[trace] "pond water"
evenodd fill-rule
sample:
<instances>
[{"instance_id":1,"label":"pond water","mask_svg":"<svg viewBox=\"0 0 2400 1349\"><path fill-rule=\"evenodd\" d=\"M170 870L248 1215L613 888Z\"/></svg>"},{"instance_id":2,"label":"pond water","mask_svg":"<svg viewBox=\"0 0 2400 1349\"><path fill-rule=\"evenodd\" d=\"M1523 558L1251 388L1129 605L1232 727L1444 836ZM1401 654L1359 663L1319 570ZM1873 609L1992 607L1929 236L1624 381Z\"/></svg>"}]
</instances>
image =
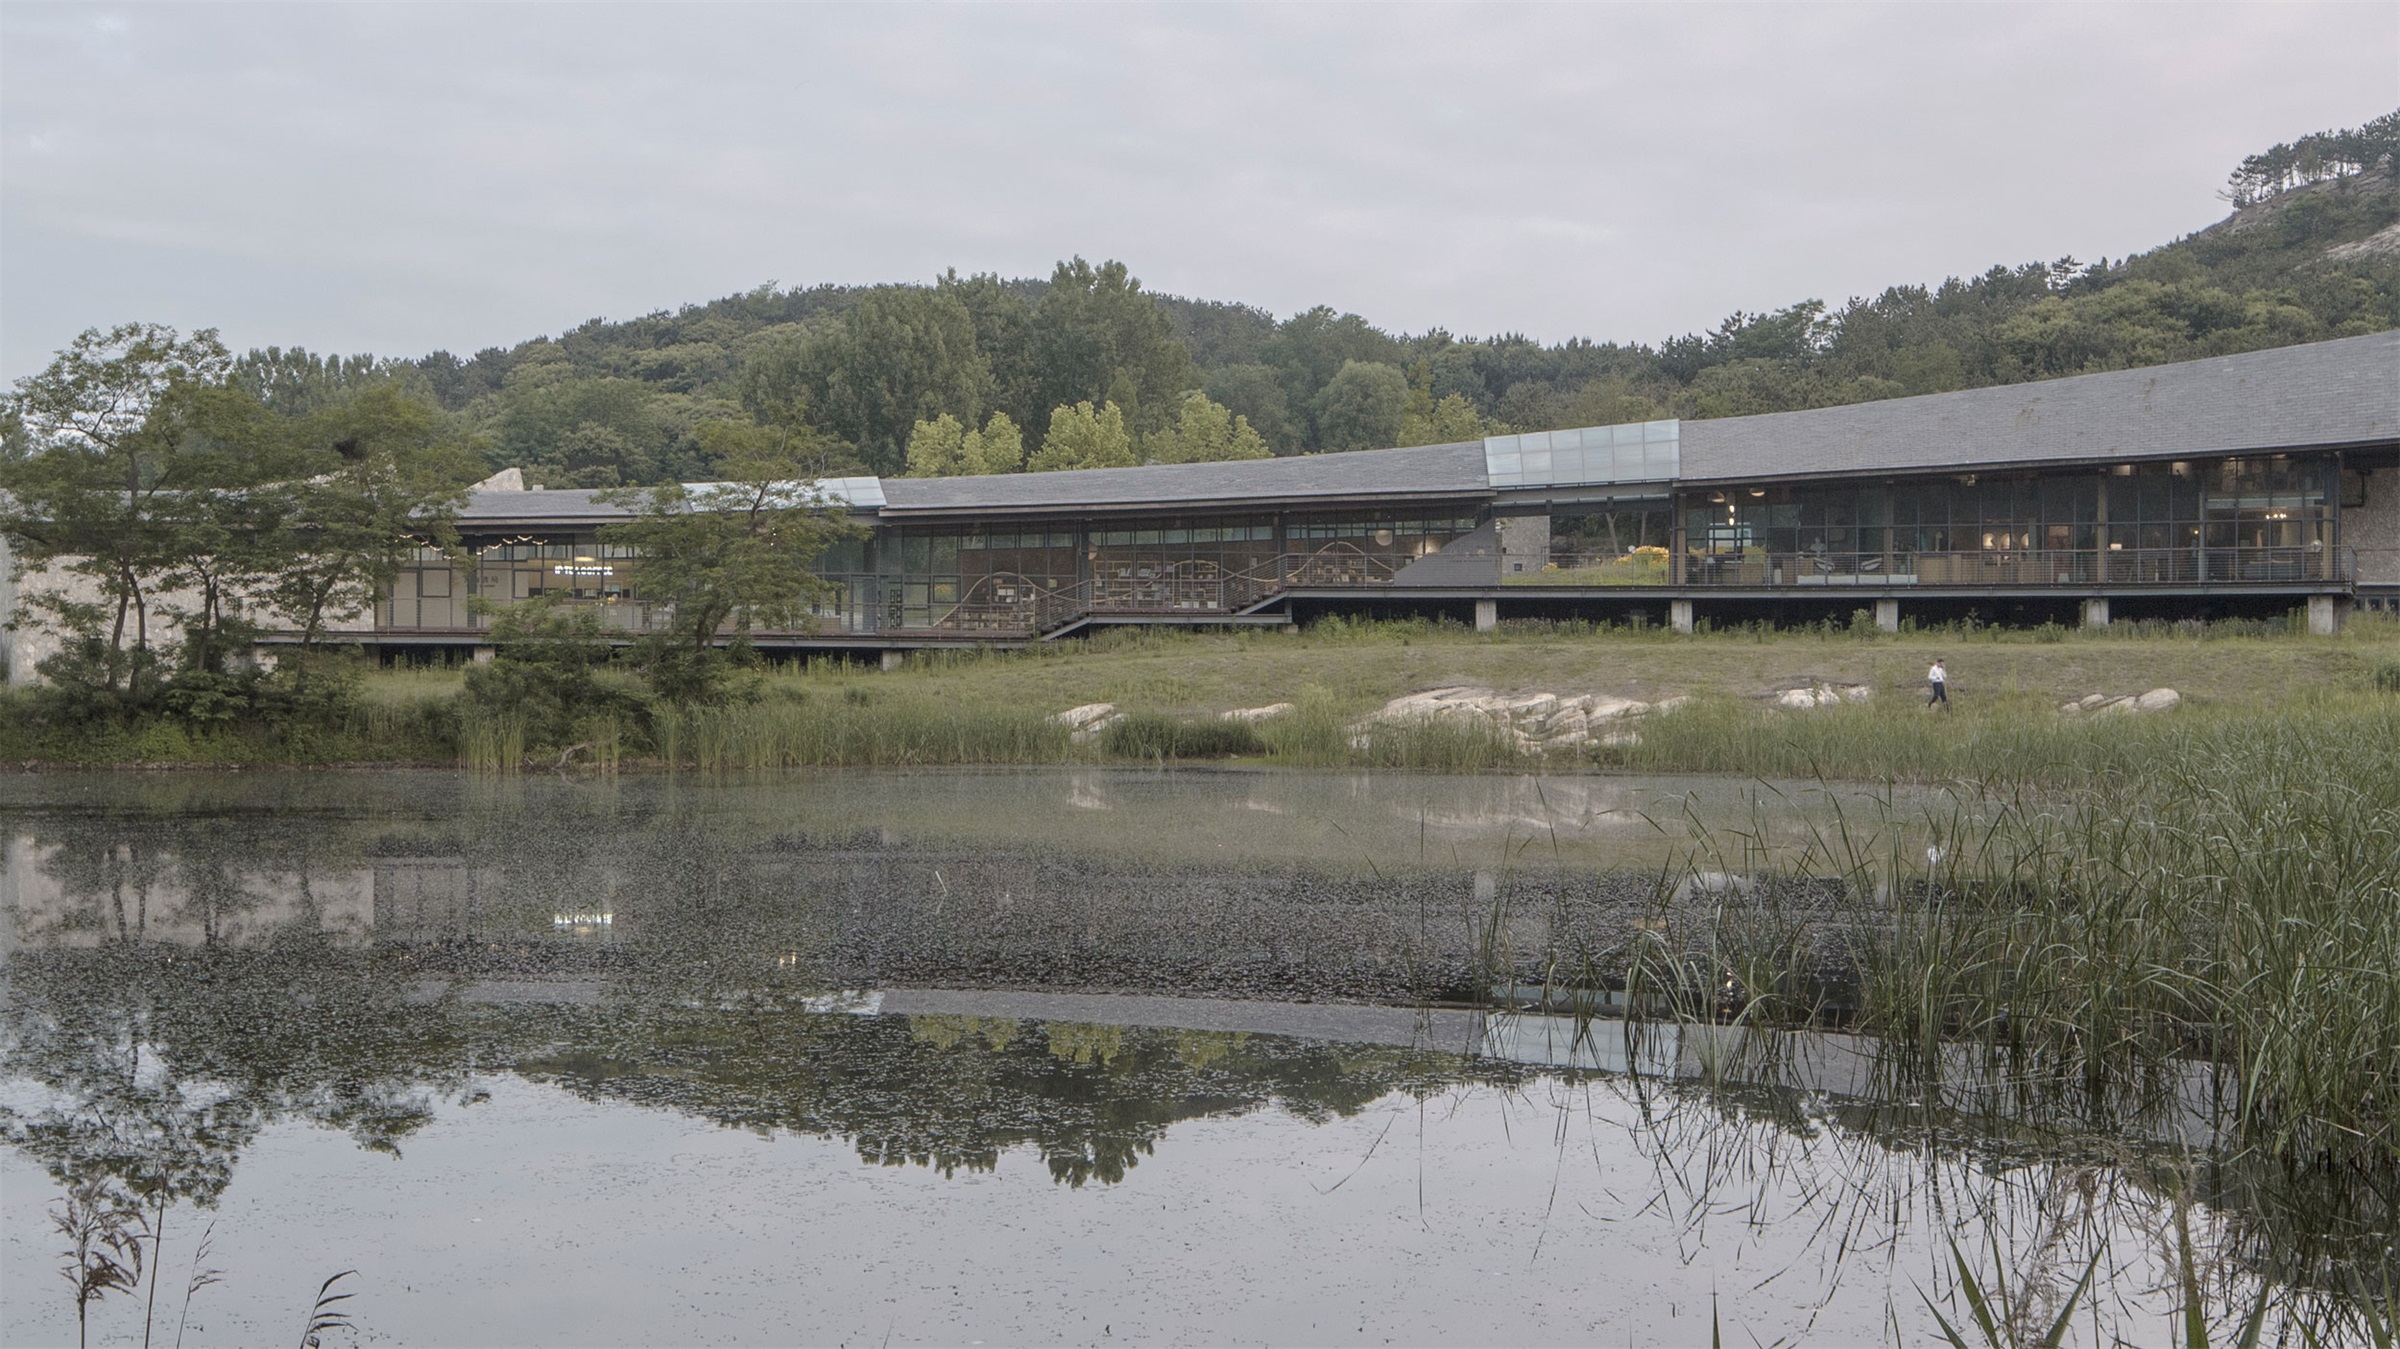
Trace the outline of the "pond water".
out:
<instances>
[{"instance_id":1,"label":"pond water","mask_svg":"<svg viewBox=\"0 0 2400 1349\"><path fill-rule=\"evenodd\" d=\"M88 1303L93 1343L297 1341L324 1279L353 1294L325 1343L1708 1343L1714 1317L1733 1343L1930 1343L1962 1310L1952 1242L2034 1323L2097 1268L2078 1342L2167 1342L2181 1285L2180 1225L2220 1315L2247 1307L2263 1272L2346 1269L2390 1241L2329 1201L2214 1158L2204 1107L2094 1135L1947 1108L1889 1090L1875 1048L1838 1035L1754 1037L1723 1026L1628 1026L1477 1006L1476 962L1597 937L1692 863L1804 847L1830 830L1954 828L1947 799L1707 780L1048 770L821 774L770 779L478 780L443 773L0 777L7 999L0 1011L0 1263L5 1343L72 1343L78 1327L62 1222L140 1249L156 1277Z\"/></svg>"}]
</instances>

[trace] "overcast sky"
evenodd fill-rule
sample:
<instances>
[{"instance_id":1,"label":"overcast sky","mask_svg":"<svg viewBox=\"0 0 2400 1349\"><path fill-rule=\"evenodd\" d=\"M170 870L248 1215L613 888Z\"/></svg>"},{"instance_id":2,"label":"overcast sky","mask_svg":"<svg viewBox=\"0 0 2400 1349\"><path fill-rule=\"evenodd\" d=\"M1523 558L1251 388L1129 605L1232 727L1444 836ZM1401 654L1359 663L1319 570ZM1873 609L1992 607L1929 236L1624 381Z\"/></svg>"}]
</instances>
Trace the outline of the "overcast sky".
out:
<instances>
[{"instance_id":1,"label":"overcast sky","mask_svg":"<svg viewBox=\"0 0 2400 1349\"><path fill-rule=\"evenodd\" d=\"M221 328L229 343L401 355L476 349L778 282L926 280L944 268L1044 276L1059 257L1122 258L1154 289L1292 311L1325 303L1397 329L1652 341L1753 310L2060 255L2121 256L2210 223L2226 209L2212 195L2245 152L2400 107L2400 5L2229 6L1115 6L43 5L0 5L0 377L27 374L84 327L136 319Z\"/></svg>"}]
</instances>

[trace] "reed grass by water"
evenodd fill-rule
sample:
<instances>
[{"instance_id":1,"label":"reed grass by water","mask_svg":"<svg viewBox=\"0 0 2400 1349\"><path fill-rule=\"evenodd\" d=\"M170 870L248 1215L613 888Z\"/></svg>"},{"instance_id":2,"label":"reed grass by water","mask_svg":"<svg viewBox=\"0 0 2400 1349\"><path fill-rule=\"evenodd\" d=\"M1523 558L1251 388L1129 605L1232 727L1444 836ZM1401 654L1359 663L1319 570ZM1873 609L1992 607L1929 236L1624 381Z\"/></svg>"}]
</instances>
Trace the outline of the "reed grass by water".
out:
<instances>
[{"instance_id":1,"label":"reed grass by water","mask_svg":"<svg viewBox=\"0 0 2400 1349\"><path fill-rule=\"evenodd\" d=\"M720 771L839 766L905 766L951 764L1033 764L1066 760L1073 748L1067 728L1039 712L962 708L924 698L788 698L727 707L659 708L648 731L651 751L668 766Z\"/></svg>"},{"instance_id":2,"label":"reed grass by water","mask_svg":"<svg viewBox=\"0 0 2400 1349\"><path fill-rule=\"evenodd\" d=\"M1833 1017L1877 1039L1897 1077L1937 1091L1968 1049L1981 1081L2094 1124L2168 1105L2195 1061L2222 1070L2222 1117L2240 1143L2293 1166L2400 1170L2400 703L2261 718L2162 722L2050 762L2042 785L1961 786L1948 813L1839 818L1797 852L1763 856L1746 835L1705 832L1678 873L1662 879L1659 923L1626 944L1620 968L1597 972L1652 995L1631 1002L1713 1019L1731 1014L1759 1026L1797 1026Z\"/></svg>"}]
</instances>

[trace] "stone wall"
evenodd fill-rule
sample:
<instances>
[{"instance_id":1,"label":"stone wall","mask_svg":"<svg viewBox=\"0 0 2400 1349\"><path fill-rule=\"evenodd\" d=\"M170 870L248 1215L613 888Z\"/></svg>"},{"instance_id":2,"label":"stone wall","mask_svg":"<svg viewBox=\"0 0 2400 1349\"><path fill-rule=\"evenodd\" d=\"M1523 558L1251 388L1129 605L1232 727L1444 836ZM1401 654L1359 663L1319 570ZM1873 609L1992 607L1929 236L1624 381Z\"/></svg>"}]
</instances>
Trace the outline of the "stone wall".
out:
<instances>
[{"instance_id":1,"label":"stone wall","mask_svg":"<svg viewBox=\"0 0 2400 1349\"><path fill-rule=\"evenodd\" d=\"M1527 515L1508 515L1495 517L1501 548L1500 569L1503 577L1512 574L1538 572L1550 562L1551 520L1547 513Z\"/></svg>"},{"instance_id":2,"label":"stone wall","mask_svg":"<svg viewBox=\"0 0 2400 1349\"><path fill-rule=\"evenodd\" d=\"M113 609L96 580L67 570L62 563L54 563L19 576L5 539L0 539L0 626L0 661L9 687L40 683L39 663L62 649L65 635L55 627L46 611L24 607L27 596L62 594L76 601ZM188 590L158 592L149 597L149 632L153 648L167 647L181 640L180 624L174 614L199 604L199 592ZM325 639L339 641L343 635L360 636L374 632L376 605L357 615L329 620L324 624ZM262 620L274 627L280 620L268 618ZM125 644L133 644L130 629Z\"/></svg>"},{"instance_id":3,"label":"stone wall","mask_svg":"<svg viewBox=\"0 0 2400 1349\"><path fill-rule=\"evenodd\" d=\"M2363 584L2400 584L2400 466L2381 466L2365 473L2366 506L2348 507L2341 512L2341 543L2355 553L2357 569L2356 580Z\"/></svg>"}]
</instances>

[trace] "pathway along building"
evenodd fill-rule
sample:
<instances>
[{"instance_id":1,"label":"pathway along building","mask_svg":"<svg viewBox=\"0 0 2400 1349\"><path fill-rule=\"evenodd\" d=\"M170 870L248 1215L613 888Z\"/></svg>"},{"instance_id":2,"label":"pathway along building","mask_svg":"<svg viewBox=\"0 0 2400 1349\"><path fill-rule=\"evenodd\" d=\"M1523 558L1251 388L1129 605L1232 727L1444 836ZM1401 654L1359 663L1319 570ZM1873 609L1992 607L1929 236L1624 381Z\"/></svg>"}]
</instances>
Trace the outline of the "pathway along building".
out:
<instances>
[{"instance_id":1,"label":"pathway along building","mask_svg":"<svg viewBox=\"0 0 2400 1349\"><path fill-rule=\"evenodd\" d=\"M1848 619L1863 610L1889 630L1905 617L2025 622L2274 614L2305 608L2314 631L2333 631L2354 606L2400 613L2400 332L2192 362L1818 410L1709 421L1664 421L1487 438L1482 441L1271 460L938 479L845 479L826 483L871 529L821 562L836 591L814 631L755 634L763 650L868 650L1035 642L1116 624L1282 626L1322 613L1447 613L1485 628L1509 616L1643 618L1653 622ZM480 488L461 513L462 554L426 553L354 638L392 652L475 651L482 632L465 599L518 600L557 590L600 606L610 629L638 635L658 616L622 582L625 558L596 532L623 514L581 491Z\"/></svg>"}]
</instances>

